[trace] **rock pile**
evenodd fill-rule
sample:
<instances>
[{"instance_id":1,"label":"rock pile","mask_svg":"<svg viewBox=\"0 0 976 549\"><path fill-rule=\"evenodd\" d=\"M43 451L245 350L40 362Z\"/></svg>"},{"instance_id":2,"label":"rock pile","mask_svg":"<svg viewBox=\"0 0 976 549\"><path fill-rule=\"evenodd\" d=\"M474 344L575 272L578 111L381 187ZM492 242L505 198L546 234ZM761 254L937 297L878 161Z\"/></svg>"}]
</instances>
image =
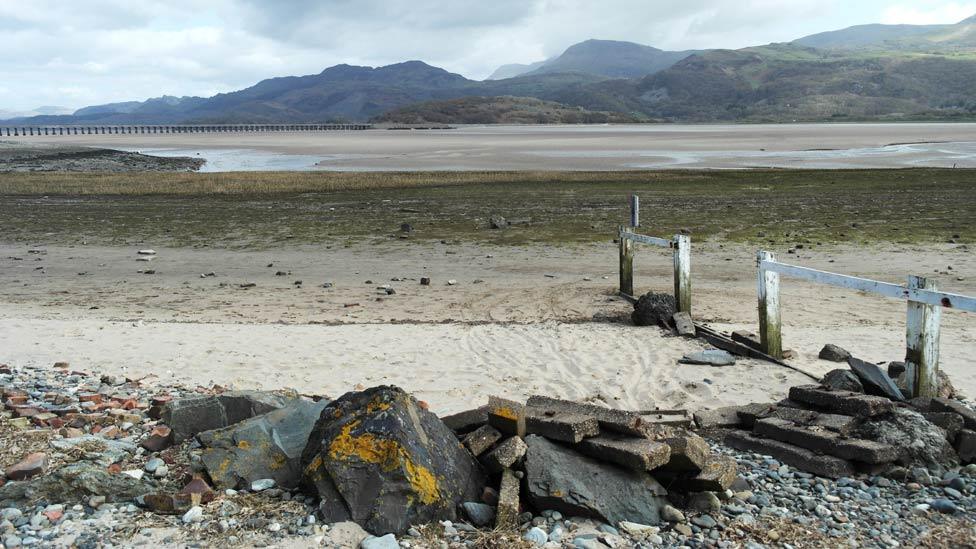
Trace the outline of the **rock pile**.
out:
<instances>
[{"instance_id":1,"label":"rock pile","mask_svg":"<svg viewBox=\"0 0 976 549\"><path fill-rule=\"evenodd\" d=\"M849 356L850 369L834 370L825 375L819 384L792 387L787 398L775 403L765 403L719 409L694 414L700 428L731 428L735 430L724 436L724 443L734 448L771 456L804 471L828 478L848 477L860 473L881 474L896 478L905 478L913 468L924 468L937 474L976 460L976 413L961 401L945 398L918 398L907 400L894 378L874 365Z\"/></svg>"},{"instance_id":2,"label":"rock pile","mask_svg":"<svg viewBox=\"0 0 976 549\"><path fill-rule=\"evenodd\" d=\"M672 499L683 502L691 492L726 491L737 478L735 460L713 453L705 440L677 425L690 423L680 414L664 411L642 413L625 411L534 395L524 403L492 397L487 406L445 418L445 423L455 430L465 447L476 456L498 486L486 503L497 503L496 526L514 529L521 509L555 512L570 516L591 518L611 524L630 523L651 526L661 524ZM467 513L475 523L486 523L488 514Z\"/></svg>"}]
</instances>

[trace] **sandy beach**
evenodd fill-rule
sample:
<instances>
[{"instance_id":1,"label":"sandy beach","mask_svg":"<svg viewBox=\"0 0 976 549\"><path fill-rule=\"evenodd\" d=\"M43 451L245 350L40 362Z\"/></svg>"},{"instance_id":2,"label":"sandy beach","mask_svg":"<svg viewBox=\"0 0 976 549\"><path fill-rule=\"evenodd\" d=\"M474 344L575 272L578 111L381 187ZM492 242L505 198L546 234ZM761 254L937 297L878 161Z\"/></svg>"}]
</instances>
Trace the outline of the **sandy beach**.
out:
<instances>
[{"instance_id":1,"label":"sandy beach","mask_svg":"<svg viewBox=\"0 0 976 549\"><path fill-rule=\"evenodd\" d=\"M657 328L636 328L627 321L631 306L615 294L617 249L609 243L592 245L501 247L472 244L318 250L308 247L247 251L159 248L153 262L138 262L135 247L1 245L0 255L0 362L42 365L64 360L76 368L144 377L247 388L295 387L303 392L338 395L357 386L394 383L416 393L440 413L458 411L493 394L522 398L535 393L597 401L621 408L682 407L694 409L778 399L789 386L807 381L804 375L763 361L743 360L727 369L676 364L683 354L704 348L703 342L667 336ZM784 285L784 344L800 353L793 364L817 376L837 366L816 358L825 342L841 345L863 359L879 362L904 358L905 303L785 280ZM948 292L976 293L976 257L964 246L938 245L921 247L825 248L788 256L798 264L897 282L911 273L934 275ZM696 251L693 264L695 317L716 328L756 330L754 252L749 246L703 243ZM942 365L961 391L976 395L973 350L976 346L976 324L969 314L946 311L943 320ZM637 285L640 290L670 290L670 256L660 250L640 249L637 262ZM431 277L431 287L420 286L419 277ZM385 285L395 288L394 296L376 288Z\"/></svg>"},{"instance_id":2,"label":"sandy beach","mask_svg":"<svg viewBox=\"0 0 976 549\"><path fill-rule=\"evenodd\" d=\"M543 126L463 126L452 130L408 131L371 130L363 131L198 134L98 135L18 138L22 143L56 143L111 148L157 155L200 157L209 159L204 171L325 169L362 171L497 170L604 170L672 168L711 169L768 167L787 168L815 168L976 167L976 125L961 123L916 123L904 124L661 125Z\"/></svg>"}]
</instances>

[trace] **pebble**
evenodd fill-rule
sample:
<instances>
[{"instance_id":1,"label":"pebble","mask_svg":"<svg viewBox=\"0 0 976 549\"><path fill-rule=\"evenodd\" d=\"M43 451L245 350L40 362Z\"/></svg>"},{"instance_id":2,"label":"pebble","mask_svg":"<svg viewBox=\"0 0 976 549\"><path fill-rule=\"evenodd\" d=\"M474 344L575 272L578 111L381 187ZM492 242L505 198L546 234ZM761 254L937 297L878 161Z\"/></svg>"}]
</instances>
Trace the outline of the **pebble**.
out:
<instances>
[{"instance_id":1,"label":"pebble","mask_svg":"<svg viewBox=\"0 0 976 549\"><path fill-rule=\"evenodd\" d=\"M380 537L372 536L365 538L360 544L360 549L399 549L400 545L397 540L394 534L387 534Z\"/></svg>"},{"instance_id":2,"label":"pebble","mask_svg":"<svg viewBox=\"0 0 976 549\"><path fill-rule=\"evenodd\" d=\"M198 506L194 506L184 514L182 518L183 523L188 524L202 522L204 517L204 513L202 507Z\"/></svg>"},{"instance_id":3,"label":"pebble","mask_svg":"<svg viewBox=\"0 0 976 549\"><path fill-rule=\"evenodd\" d=\"M532 527L523 535L523 539L533 544L534 546L539 547L543 546L548 540L548 535L545 531L538 527Z\"/></svg>"},{"instance_id":4,"label":"pebble","mask_svg":"<svg viewBox=\"0 0 976 549\"><path fill-rule=\"evenodd\" d=\"M251 490L254 492L260 492L274 488L276 482L272 479L259 479L251 482Z\"/></svg>"}]
</instances>

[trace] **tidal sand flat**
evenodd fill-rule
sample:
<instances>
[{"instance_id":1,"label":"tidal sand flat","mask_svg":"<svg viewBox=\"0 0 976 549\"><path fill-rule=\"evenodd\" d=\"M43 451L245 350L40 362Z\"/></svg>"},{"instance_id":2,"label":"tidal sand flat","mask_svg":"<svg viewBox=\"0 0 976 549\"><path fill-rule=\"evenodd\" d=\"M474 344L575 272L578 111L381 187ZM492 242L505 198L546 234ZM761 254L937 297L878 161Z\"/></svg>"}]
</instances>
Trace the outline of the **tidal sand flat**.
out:
<instances>
[{"instance_id":1,"label":"tidal sand flat","mask_svg":"<svg viewBox=\"0 0 976 549\"><path fill-rule=\"evenodd\" d=\"M660 124L575 126L461 126L448 130L389 131L385 129L319 132L115 135L97 135L24 138L26 142L65 143L204 158L215 163L204 170L225 171L261 169L367 171L531 170L535 171L663 169L804 168L829 169L843 168L976 167L976 124L967 123L855 124L711 125Z\"/></svg>"}]
</instances>

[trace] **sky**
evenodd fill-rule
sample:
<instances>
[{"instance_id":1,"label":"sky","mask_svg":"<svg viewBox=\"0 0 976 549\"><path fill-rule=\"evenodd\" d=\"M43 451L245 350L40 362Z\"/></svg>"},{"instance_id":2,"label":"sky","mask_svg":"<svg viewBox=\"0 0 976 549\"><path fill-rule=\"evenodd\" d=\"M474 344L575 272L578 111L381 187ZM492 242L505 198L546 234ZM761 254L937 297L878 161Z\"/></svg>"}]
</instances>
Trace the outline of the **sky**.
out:
<instances>
[{"instance_id":1,"label":"sky","mask_svg":"<svg viewBox=\"0 0 976 549\"><path fill-rule=\"evenodd\" d=\"M33 110L42 104L78 108L89 105L170 95L208 96L247 87L267 77L317 73L338 63L379 66L416 58L474 79L483 79L501 64L533 62L557 55L570 45L591 38L633 41L665 49L737 48L774 42L784 42L817 32L870 23L940 24L957 22L976 13L976 0L340 0L0 0L0 30L4 39L0 58L0 114Z\"/></svg>"}]
</instances>

